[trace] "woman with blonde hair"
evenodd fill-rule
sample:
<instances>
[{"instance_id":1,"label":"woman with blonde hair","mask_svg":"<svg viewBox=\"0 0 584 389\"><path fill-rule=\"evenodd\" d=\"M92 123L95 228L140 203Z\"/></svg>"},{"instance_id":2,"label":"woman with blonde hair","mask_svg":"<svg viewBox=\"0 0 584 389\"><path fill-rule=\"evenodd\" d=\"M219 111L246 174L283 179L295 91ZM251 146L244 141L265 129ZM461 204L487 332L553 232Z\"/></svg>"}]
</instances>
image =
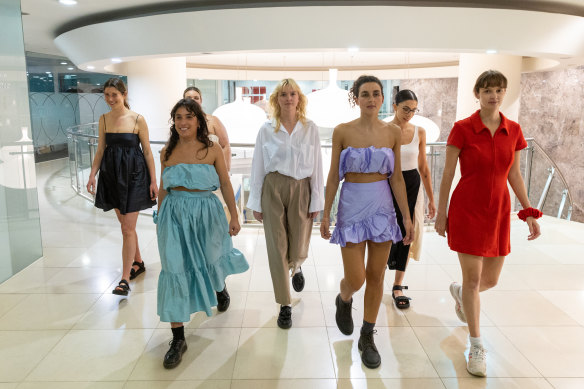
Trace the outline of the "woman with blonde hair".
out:
<instances>
[{"instance_id":1,"label":"woman with blonde hair","mask_svg":"<svg viewBox=\"0 0 584 389\"><path fill-rule=\"evenodd\" d=\"M281 305L277 323L280 328L287 329L292 326L290 288L288 279L292 274L292 284L295 291L299 292L303 290L305 281L301 266L307 257L313 221L324 207L323 173L320 143L317 126L305 117L307 99L294 80L288 78L281 81L270 96L270 105L273 111L273 118L261 127L258 133L255 146L250 183L250 193L247 205L253 212L254 217L264 224L264 228L270 269L276 302Z\"/></svg>"}]
</instances>

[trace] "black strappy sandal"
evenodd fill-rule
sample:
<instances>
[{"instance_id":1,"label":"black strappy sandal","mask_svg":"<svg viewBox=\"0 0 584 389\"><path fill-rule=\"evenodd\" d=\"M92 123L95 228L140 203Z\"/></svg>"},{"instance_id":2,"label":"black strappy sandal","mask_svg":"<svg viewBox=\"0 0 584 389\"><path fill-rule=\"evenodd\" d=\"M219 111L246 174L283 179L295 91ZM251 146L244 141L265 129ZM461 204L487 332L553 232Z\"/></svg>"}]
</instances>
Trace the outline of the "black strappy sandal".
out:
<instances>
[{"instance_id":1,"label":"black strappy sandal","mask_svg":"<svg viewBox=\"0 0 584 389\"><path fill-rule=\"evenodd\" d=\"M132 268L130 274L130 278L128 279L132 280L141 274L145 272L145 267L144 262L140 262L134 261L132 265ZM138 269L134 269L134 266L138 266Z\"/></svg>"},{"instance_id":2,"label":"black strappy sandal","mask_svg":"<svg viewBox=\"0 0 584 389\"><path fill-rule=\"evenodd\" d=\"M406 296L398 296L396 297L393 291L398 290L408 289L408 286L394 285L392 289L392 297L397 308L400 309L405 309L410 307L410 302L408 302L412 299Z\"/></svg>"},{"instance_id":3,"label":"black strappy sandal","mask_svg":"<svg viewBox=\"0 0 584 389\"><path fill-rule=\"evenodd\" d=\"M112 294L118 295L127 296L129 291L130 291L129 282L124 279L122 279L116 287L112 290Z\"/></svg>"}]
</instances>

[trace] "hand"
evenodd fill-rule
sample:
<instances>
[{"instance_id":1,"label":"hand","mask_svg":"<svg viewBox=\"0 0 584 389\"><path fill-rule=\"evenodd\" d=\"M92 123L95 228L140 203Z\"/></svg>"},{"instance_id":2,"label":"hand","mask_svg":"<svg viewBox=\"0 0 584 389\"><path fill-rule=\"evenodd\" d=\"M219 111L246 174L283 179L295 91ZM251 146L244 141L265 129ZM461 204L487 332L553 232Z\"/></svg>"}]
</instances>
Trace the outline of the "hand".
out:
<instances>
[{"instance_id":1,"label":"hand","mask_svg":"<svg viewBox=\"0 0 584 389\"><path fill-rule=\"evenodd\" d=\"M540 227L536 219L532 217L527 217L526 221L528 225L530 233L529 237L528 235L528 240L533 240L537 238L541 235Z\"/></svg>"},{"instance_id":2,"label":"hand","mask_svg":"<svg viewBox=\"0 0 584 389\"><path fill-rule=\"evenodd\" d=\"M435 229L437 233L441 236L445 237L446 235L446 230L447 218L445 214L438 213L435 223Z\"/></svg>"},{"instance_id":3,"label":"hand","mask_svg":"<svg viewBox=\"0 0 584 389\"><path fill-rule=\"evenodd\" d=\"M232 236L236 236L239 232L241 229L241 227L238 220L237 221L237 217L232 217L230 222L229 225L229 235Z\"/></svg>"},{"instance_id":4,"label":"hand","mask_svg":"<svg viewBox=\"0 0 584 389\"><path fill-rule=\"evenodd\" d=\"M322 238L328 240L331 238L331 234L329 229L330 227L330 222L328 217L323 217L321 221L320 229Z\"/></svg>"},{"instance_id":5,"label":"hand","mask_svg":"<svg viewBox=\"0 0 584 389\"><path fill-rule=\"evenodd\" d=\"M314 220L316 219L320 212L318 211L314 211L316 212L310 212L308 213L308 217Z\"/></svg>"},{"instance_id":6,"label":"hand","mask_svg":"<svg viewBox=\"0 0 584 389\"><path fill-rule=\"evenodd\" d=\"M96 176L90 176L86 187L88 192L93 195L95 195L96 184L95 177Z\"/></svg>"},{"instance_id":7,"label":"hand","mask_svg":"<svg viewBox=\"0 0 584 389\"><path fill-rule=\"evenodd\" d=\"M433 219L436 214L436 208L433 202L429 202L428 205L428 217L431 219Z\"/></svg>"},{"instance_id":8,"label":"hand","mask_svg":"<svg viewBox=\"0 0 584 389\"><path fill-rule=\"evenodd\" d=\"M150 190L151 200L155 201L158 196L158 188L156 183L155 182L151 182L150 186Z\"/></svg>"},{"instance_id":9,"label":"hand","mask_svg":"<svg viewBox=\"0 0 584 389\"><path fill-rule=\"evenodd\" d=\"M402 241L404 245L408 245L412 243L414 239L414 226L411 220L411 219L408 218L403 220L404 224L405 233L406 233Z\"/></svg>"},{"instance_id":10,"label":"hand","mask_svg":"<svg viewBox=\"0 0 584 389\"><path fill-rule=\"evenodd\" d=\"M262 223L263 223L263 213L261 212L253 211L253 215L255 219Z\"/></svg>"}]
</instances>

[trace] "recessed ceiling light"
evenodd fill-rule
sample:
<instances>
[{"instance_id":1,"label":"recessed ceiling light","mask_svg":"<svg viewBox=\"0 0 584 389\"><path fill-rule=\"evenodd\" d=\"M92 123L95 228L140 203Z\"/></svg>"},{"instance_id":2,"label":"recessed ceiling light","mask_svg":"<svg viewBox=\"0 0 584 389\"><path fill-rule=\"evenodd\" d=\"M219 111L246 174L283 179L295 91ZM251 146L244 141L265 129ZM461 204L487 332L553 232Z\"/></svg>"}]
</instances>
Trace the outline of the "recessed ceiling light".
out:
<instances>
[{"instance_id":1,"label":"recessed ceiling light","mask_svg":"<svg viewBox=\"0 0 584 389\"><path fill-rule=\"evenodd\" d=\"M347 50L349 53L355 53L359 52L359 48L357 47L351 47L347 48Z\"/></svg>"},{"instance_id":2,"label":"recessed ceiling light","mask_svg":"<svg viewBox=\"0 0 584 389\"><path fill-rule=\"evenodd\" d=\"M74 67L69 67L66 69L70 70L74 70Z\"/></svg>"},{"instance_id":3,"label":"recessed ceiling light","mask_svg":"<svg viewBox=\"0 0 584 389\"><path fill-rule=\"evenodd\" d=\"M122 59L118 58L111 58L111 62L116 63L121 63L122 61Z\"/></svg>"},{"instance_id":4,"label":"recessed ceiling light","mask_svg":"<svg viewBox=\"0 0 584 389\"><path fill-rule=\"evenodd\" d=\"M67 65L68 63L64 61L59 63L62 65Z\"/></svg>"},{"instance_id":5,"label":"recessed ceiling light","mask_svg":"<svg viewBox=\"0 0 584 389\"><path fill-rule=\"evenodd\" d=\"M75 0L59 0L59 2L60 4L68 6L75 5L77 4L77 1Z\"/></svg>"},{"instance_id":6,"label":"recessed ceiling light","mask_svg":"<svg viewBox=\"0 0 584 389\"><path fill-rule=\"evenodd\" d=\"M95 67L91 65L88 65L87 68L88 70L92 70L96 68Z\"/></svg>"},{"instance_id":7,"label":"recessed ceiling light","mask_svg":"<svg viewBox=\"0 0 584 389\"><path fill-rule=\"evenodd\" d=\"M51 74L51 72L49 71L44 72L47 74Z\"/></svg>"},{"instance_id":8,"label":"recessed ceiling light","mask_svg":"<svg viewBox=\"0 0 584 389\"><path fill-rule=\"evenodd\" d=\"M486 50L486 53L489 54L496 54L497 52L497 50L493 49L490 49Z\"/></svg>"}]
</instances>

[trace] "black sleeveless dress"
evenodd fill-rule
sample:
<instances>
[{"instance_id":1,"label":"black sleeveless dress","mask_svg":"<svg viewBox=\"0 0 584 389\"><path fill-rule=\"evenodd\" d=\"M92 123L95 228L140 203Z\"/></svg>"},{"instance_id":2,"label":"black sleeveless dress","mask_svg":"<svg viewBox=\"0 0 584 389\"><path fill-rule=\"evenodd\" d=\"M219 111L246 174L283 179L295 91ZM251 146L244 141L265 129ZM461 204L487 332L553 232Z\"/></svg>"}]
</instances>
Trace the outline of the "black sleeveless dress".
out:
<instances>
[{"instance_id":1,"label":"black sleeveless dress","mask_svg":"<svg viewBox=\"0 0 584 389\"><path fill-rule=\"evenodd\" d=\"M135 133L106 133L106 147L101 161L95 200L95 206L106 211L116 208L123 214L140 211L156 205L156 201L150 199L150 176L140 144L139 136Z\"/></svg>"}]
</instances>

